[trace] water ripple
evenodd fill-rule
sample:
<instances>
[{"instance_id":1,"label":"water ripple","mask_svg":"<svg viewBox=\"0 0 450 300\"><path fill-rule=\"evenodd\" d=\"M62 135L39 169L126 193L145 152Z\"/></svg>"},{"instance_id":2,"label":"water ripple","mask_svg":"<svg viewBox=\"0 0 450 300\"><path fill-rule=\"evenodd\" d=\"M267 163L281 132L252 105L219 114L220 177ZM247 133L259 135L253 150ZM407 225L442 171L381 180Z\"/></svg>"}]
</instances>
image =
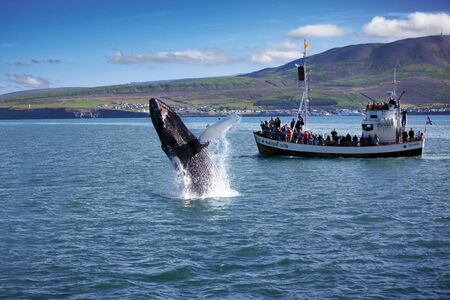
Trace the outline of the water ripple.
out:
<instances>
[{"instance_id":1,"label":"water ripple","mask_svg":"<svg viewBox=\"0 0 450 300\"><path fill-rule=\"evenodd\" d=\"M233 299L296 298L447 298L450 293L450 203L447 199L450 191L450 148L448 130L450 123L449 117L440 117L430 131L424 158L372 159L335 159L267 158L257 154L251 131L258 128L259 118L244 119L230 135L226 165L230 188L239 192L235 197L182 199L174 181L170 163L163 153L151 125L144 120L0 122L0 206L0 296L7 299L88 298L170 298L228 298ZM318 118L315 127L323 131L333 126L350 131L360 130L353 118ZM199 131L211 120L188 118L187 123ZM414 127L422 123L423 119L410 117Z\"/></svg>"}]
</instances>

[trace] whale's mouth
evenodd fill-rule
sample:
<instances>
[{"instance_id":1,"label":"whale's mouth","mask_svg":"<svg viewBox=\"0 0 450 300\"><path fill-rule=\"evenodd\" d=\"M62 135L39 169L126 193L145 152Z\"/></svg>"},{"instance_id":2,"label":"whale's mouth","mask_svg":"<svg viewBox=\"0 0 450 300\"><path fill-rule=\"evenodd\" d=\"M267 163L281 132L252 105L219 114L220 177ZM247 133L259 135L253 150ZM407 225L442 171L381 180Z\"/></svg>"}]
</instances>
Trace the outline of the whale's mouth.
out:
<instances>
[{"instance_id":1,"label":"whale's mouth","mask_svg":"<svg viewBox=\"0 0 450 300\"><path fill-rule=\"evenodd\" d=\"M149 102L150 109L150 113L152 117L152 120L155 116L157 119L161 119L164 115L164 118L167 114L169 109L166 105L155 98L151 98Z\"/></svg>"},{"instance_id":2,"label":"whale's mouth","mask_svg":"<svg viewBox=\"0 0 450 300\"><path fill-rule=\"evenodd\" d=\"M170 108L164 103L160 101L155 98L151 98L149 102L149 107L150 113L153 123L155 127L161 130L162 128L166 127L166 120L168 115L170 111Z\"/></svg>"}]
</instances>

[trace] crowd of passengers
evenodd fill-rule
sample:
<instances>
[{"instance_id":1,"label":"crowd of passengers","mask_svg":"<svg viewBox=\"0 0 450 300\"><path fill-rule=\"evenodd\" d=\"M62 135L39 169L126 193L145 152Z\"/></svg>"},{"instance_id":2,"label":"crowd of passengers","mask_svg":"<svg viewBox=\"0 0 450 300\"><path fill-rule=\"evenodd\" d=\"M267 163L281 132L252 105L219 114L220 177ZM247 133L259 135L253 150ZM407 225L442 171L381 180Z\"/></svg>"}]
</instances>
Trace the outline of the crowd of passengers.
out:
<instances>
[{"instance_id":1,"label":"crowd of passengers","mask_svg":"<svg viewBox=\"0 0 450 300\"><path fill-rule=\"evenodd\" d=\"M355 135L353 137L348 133L345 135L338 135L337 131L334 128L326 138L320 134L315 134L310 131L302 130L304 123L302 118L300 117L297 122L293 118L289 126L286 124L281 127L281 121L278 117L272 118L268 121L261 121L260 125L263 135L272 139L302 144L333 146L375 146L379 144L379 139L376 134L373 136L369 135L365 137L359 137ZM411 127L411 130L407 133L404 129L402 133L402 141L403 143L421 140L424 134L419 131L416 134Z\"/></svg>"},{"instance_id":2,"label":"crowd of passengers","mask_svg":"<svg viewBox=\"0 0 450 300\"><path fill-rule=\"evenodd\" d=\"M377 103L373 102L369 102L366 107L366 110L387 110L392 106L396 108L397 108L397 104L393 97L391 97L388 102Z\"/></svg>"}]
</instances>

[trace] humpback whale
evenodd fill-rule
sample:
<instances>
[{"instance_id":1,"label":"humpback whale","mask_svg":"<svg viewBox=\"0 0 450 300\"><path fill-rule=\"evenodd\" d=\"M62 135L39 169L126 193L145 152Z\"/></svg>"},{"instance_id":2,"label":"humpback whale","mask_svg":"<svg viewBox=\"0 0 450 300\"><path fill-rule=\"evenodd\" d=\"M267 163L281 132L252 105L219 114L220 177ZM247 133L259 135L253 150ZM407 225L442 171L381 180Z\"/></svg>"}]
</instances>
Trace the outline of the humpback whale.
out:
<instances>
[{"instance_id":1,"label":"humpback whale","mask_svg":"<svg viewBox=\"0 0 450 300\"><path fill-rule=\"evenodd\" d=\"M223 119L217 123L208 127L199 139L187 128L179 116L165 103L155 98L150 98L149 103L150 115L155 129L160 139L162 148L165 153L177 170L183 172L189 180L186 187L190 192L200 196L208 192L214 179L217 174L216 168L207 149L209 142L213 139L219 136L230 127L237 120L239 120L239 116Z\"/></svg>"}]
</instances>

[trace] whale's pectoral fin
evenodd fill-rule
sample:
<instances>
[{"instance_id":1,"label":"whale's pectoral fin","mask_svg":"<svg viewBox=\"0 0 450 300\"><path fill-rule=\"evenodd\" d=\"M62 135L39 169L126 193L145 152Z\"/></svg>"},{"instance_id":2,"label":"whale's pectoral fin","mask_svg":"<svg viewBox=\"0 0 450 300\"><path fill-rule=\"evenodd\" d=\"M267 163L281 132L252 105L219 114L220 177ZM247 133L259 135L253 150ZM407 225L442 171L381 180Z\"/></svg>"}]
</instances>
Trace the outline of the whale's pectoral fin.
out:
<instances>
[{"instance_id":1,"label":"whale's pectoral fin","mask_svg":"<svg viewBox=\"0 0 450 300\"><path fill-rule=\"evenodd\" d=\"M222 137L232 126L240 121L240 116L235 114L228 116L221 119L217 122L212 125L208 125L207 127L202 133L199 137L199 139L200 143L207 146L212 140Z\"/></svg>"}]
</instances>

